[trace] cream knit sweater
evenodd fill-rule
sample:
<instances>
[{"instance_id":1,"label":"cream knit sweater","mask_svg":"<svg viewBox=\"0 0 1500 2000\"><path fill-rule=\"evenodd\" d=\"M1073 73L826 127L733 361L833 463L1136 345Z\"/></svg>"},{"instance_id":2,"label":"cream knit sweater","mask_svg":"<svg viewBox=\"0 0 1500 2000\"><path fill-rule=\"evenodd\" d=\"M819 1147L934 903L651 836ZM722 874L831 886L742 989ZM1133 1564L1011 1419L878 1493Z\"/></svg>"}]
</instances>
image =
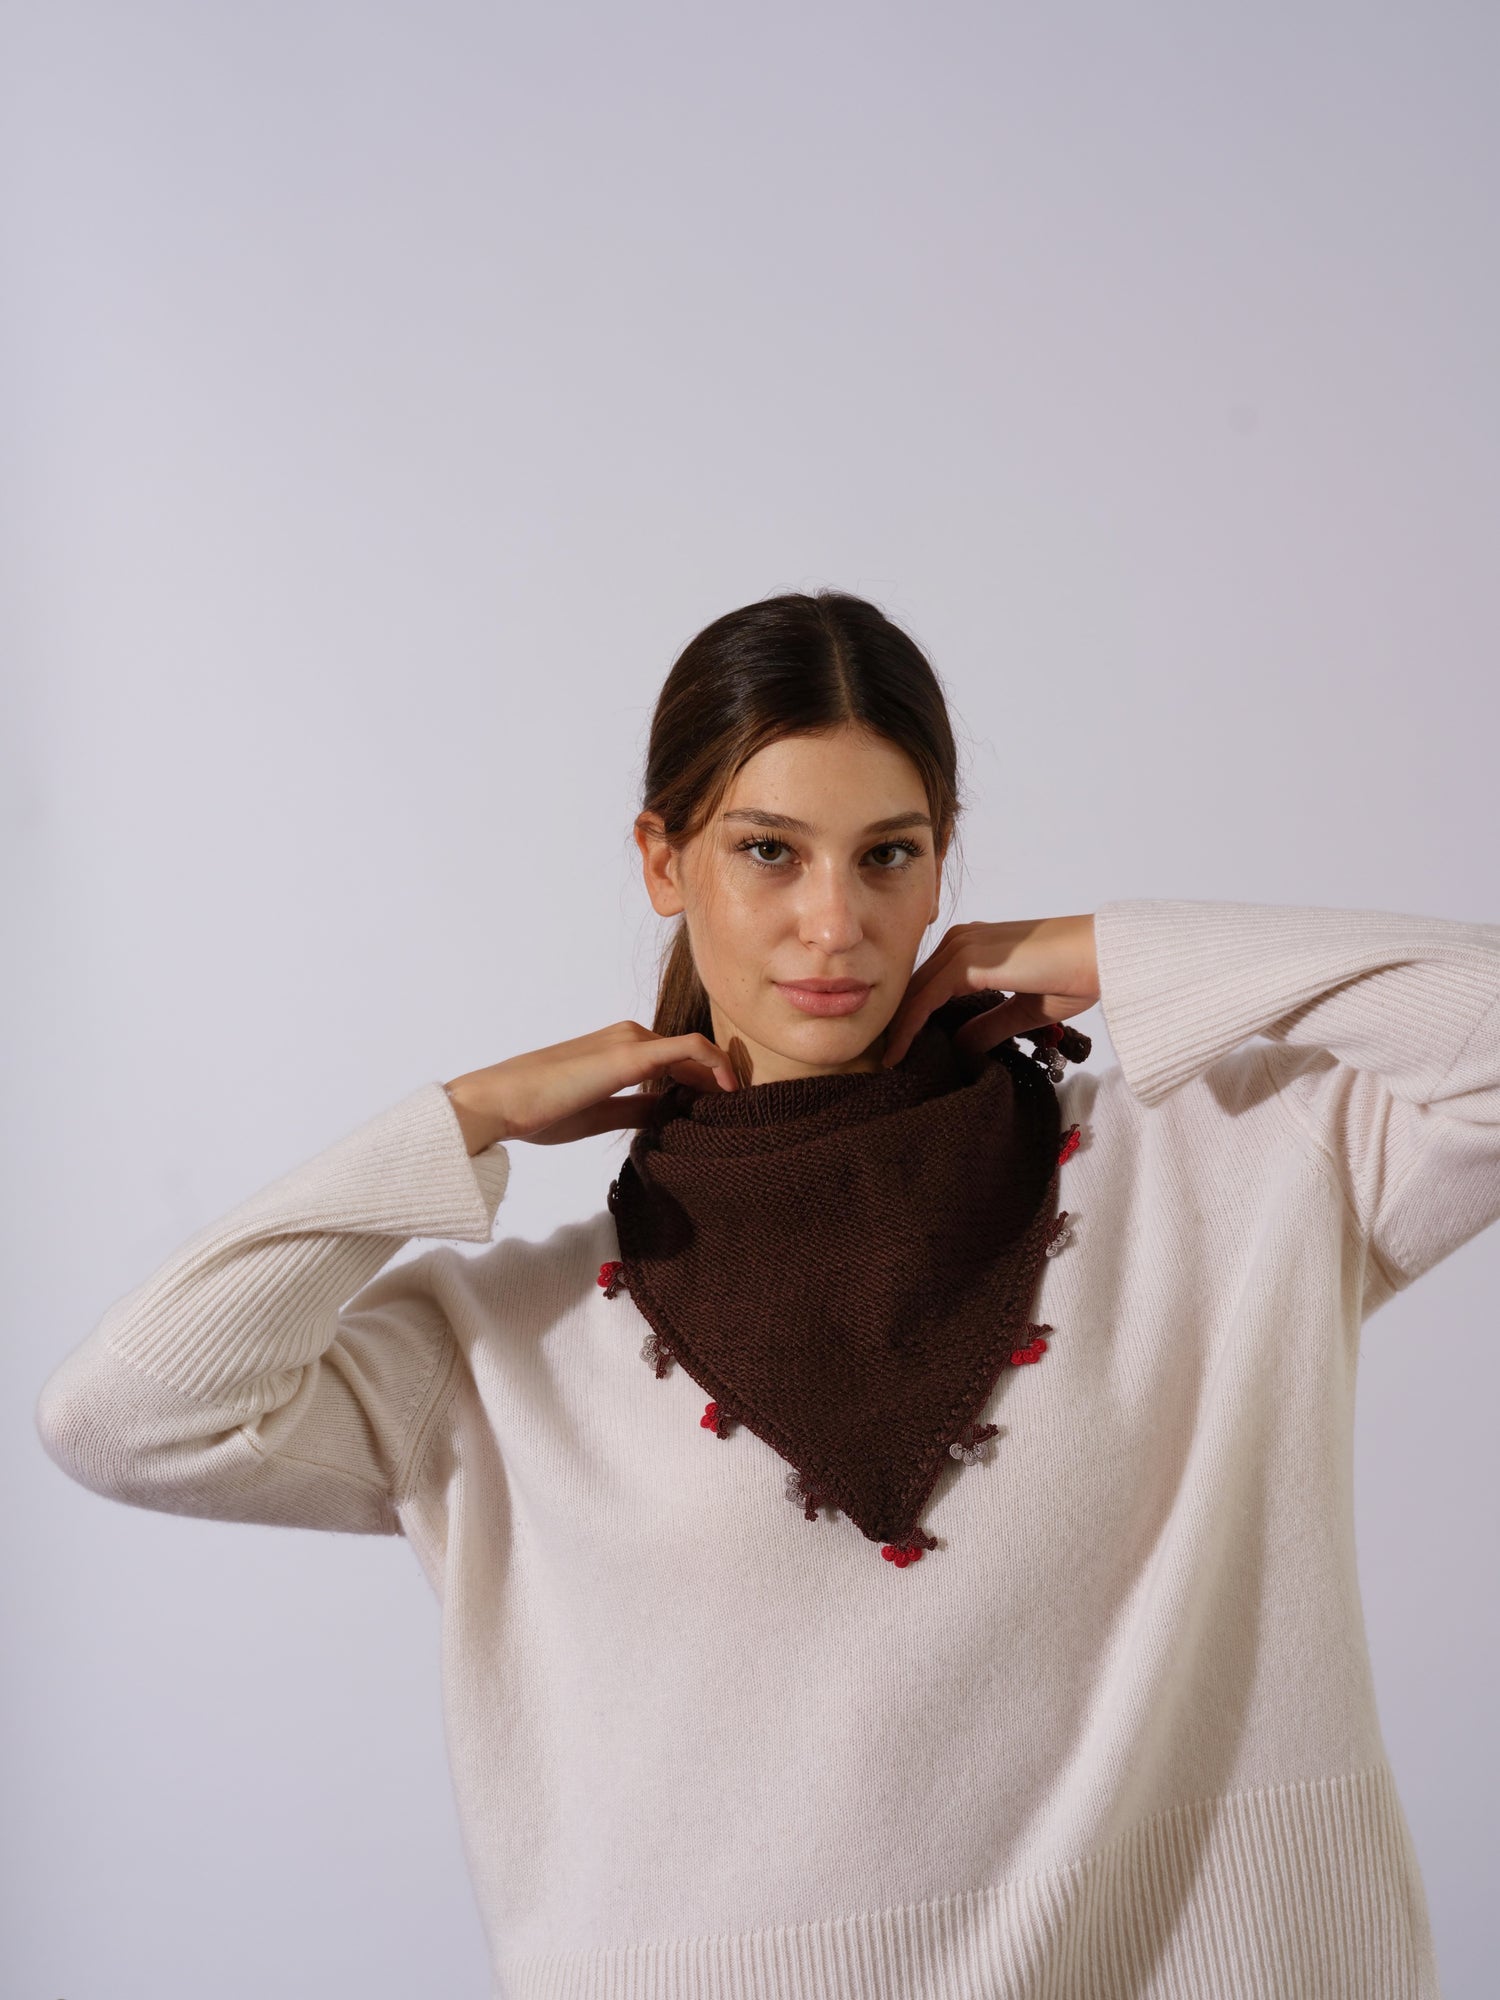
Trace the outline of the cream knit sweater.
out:
<instances>
[{"instance_id":1,"label":"cream knit sweater","mask_svg":"<svg viewBox=\"0 0 1500 2000\"><path fill-rule=\"evenodd\" d=\"M627 1293L605 1299L595 1274L618 1248L607 1206L535 1243L504 1237L472 1256L440 1243L383 1272L411 1237L487 1244L512 1163L502 1146L470 1159L441 1083L430 1081L200 1232L104 1318L44 1386L36 1416L49 1455L84 1486L127 1504L217 1518L406 1537L441 1603L446 1730L468 1858L494 1961L494 1994L510 2000L1096 2000L1437 1996L1424 1890L1378 1726L1354 1557L1351 1438L1361 1323L1394 1293L1500 1216L1500 926L1378 912L1142 898L1095 912L1103 1010L1119 1066L1069 1069L1058 1089L1083 1143L1061 1170L1072 1238L1045 1266L1032 1317L1056 1328L1041 1365L1007 1371L983 1415L1002 1426L989 1460L945 1472L923 1517L940 1546L899 1570L839 1514L808 1522L784 1494L785 1463L749 1431L721 1441L699 1424L704 1394L680 1367L659 1380L639 1353L646 1328Z\"/></svg>"}]
</instances>

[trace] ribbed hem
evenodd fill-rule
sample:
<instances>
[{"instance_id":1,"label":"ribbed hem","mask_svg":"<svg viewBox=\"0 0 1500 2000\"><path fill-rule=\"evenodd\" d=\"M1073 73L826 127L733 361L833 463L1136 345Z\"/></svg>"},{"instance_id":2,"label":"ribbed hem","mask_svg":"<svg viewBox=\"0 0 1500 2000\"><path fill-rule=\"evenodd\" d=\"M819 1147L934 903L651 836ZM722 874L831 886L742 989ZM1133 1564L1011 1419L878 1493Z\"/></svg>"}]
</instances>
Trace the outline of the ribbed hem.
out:
<instances>
[{"instance_id":1,"label":"ribbed hem","mask_svg":"<svg viewBox=\"0 0 1500 2000\"><path fill-rule=\"evenodd\" d=\"M1221 1798L1157 1814L1106 1848L1067 1866L948 1898L785 1927L514 1960L498 1965L492 2000L1241 2000L1440 2000L1425 1899L1405 1819L1388 1766Z\"/></svg>"}]
</instances>

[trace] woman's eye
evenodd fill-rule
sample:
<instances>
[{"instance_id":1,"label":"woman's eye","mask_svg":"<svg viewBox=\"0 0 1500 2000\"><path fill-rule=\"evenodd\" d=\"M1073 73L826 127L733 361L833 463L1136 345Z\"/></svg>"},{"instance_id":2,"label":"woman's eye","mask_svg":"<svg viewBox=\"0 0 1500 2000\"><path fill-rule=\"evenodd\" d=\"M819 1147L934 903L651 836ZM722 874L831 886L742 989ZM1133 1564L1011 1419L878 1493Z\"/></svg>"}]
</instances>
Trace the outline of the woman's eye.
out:
<instances>
[{"instance_id":1,"label":"woman's eye","mask_svg":"<svg viewBox=\"0 0 1500 2000\"><path fill-rule=\"evenodd\" d=\"M922 849L913 841L902 839L880 844L869 850L869 857L886 857L875 862L877 872L894 873L907 866L921 855ZM737 851L745 854L754 865L784 873L787 864L779 859L767 859L766 850L787 851L787 843L775 837L768 836L744 840L737 844Z\"/></svg>"}]
</instances>

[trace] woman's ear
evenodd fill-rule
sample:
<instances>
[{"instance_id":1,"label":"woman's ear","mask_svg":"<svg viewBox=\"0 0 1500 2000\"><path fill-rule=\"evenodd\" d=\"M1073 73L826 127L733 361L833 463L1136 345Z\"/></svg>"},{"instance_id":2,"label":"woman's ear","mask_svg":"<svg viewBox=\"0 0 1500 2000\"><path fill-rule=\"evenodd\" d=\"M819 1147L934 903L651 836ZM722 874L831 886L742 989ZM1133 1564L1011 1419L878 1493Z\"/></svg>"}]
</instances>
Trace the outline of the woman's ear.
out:
<instances>
[{"instance_id":1,"label":"woman's ear","mask_svg":"<svg viewBox=\"0 0 1500 2000\"><path fill-rule=\"evenodd\" d=\"M663 917L681 913L685 906L678 882L680 855L673 850L666 837L664 822L659 814L643 812L636 819L633 830L634 837L642 855L643 877L648 896L655 911Z\"/></svg>"}]
</instances>

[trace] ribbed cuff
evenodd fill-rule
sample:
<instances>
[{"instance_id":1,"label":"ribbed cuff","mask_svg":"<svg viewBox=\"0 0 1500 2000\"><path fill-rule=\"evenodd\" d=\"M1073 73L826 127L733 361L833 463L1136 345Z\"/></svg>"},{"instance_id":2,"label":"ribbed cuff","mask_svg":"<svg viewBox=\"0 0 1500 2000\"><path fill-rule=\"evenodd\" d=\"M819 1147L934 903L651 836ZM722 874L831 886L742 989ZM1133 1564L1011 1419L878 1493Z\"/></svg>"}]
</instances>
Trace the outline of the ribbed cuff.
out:
<instances>
[{"instance_id":1,"label":"ribbed cuff","mask_svg":"<svg viewBox=\"0 0 1500 2000\"><path fill-rule=\"evenodd\" d=\"M1451 1061L1496 992L1495 927L1397 912L1172 899L1131 899L1106 902L1095 911L1095 936L1103 1015L1126 1082L1136 1098L1152 1106L1252 1034L1268 1034L1287 1016L1346 982L1391 965L1420 963L1428 969L1420 1028L1431 1056Z\"/></svg>"},{"instance_id":2,"label":"ribbed cuff","mask_svg":"<svg viewBox=\"0 0 1500 2000\"><path fill-rule=\"evenodd\" d=\"M107 1348L190 1397L217 1398L272 1370L307 1365L335 1336L338 1309L412 1237L487 1242L509 1178L509 1156L499 1144L471 1158L451 1102L440 1081L424 1085L198 1232L142 1285L111 1307L100 1328Z\"/></svg>"}]
</instances>

